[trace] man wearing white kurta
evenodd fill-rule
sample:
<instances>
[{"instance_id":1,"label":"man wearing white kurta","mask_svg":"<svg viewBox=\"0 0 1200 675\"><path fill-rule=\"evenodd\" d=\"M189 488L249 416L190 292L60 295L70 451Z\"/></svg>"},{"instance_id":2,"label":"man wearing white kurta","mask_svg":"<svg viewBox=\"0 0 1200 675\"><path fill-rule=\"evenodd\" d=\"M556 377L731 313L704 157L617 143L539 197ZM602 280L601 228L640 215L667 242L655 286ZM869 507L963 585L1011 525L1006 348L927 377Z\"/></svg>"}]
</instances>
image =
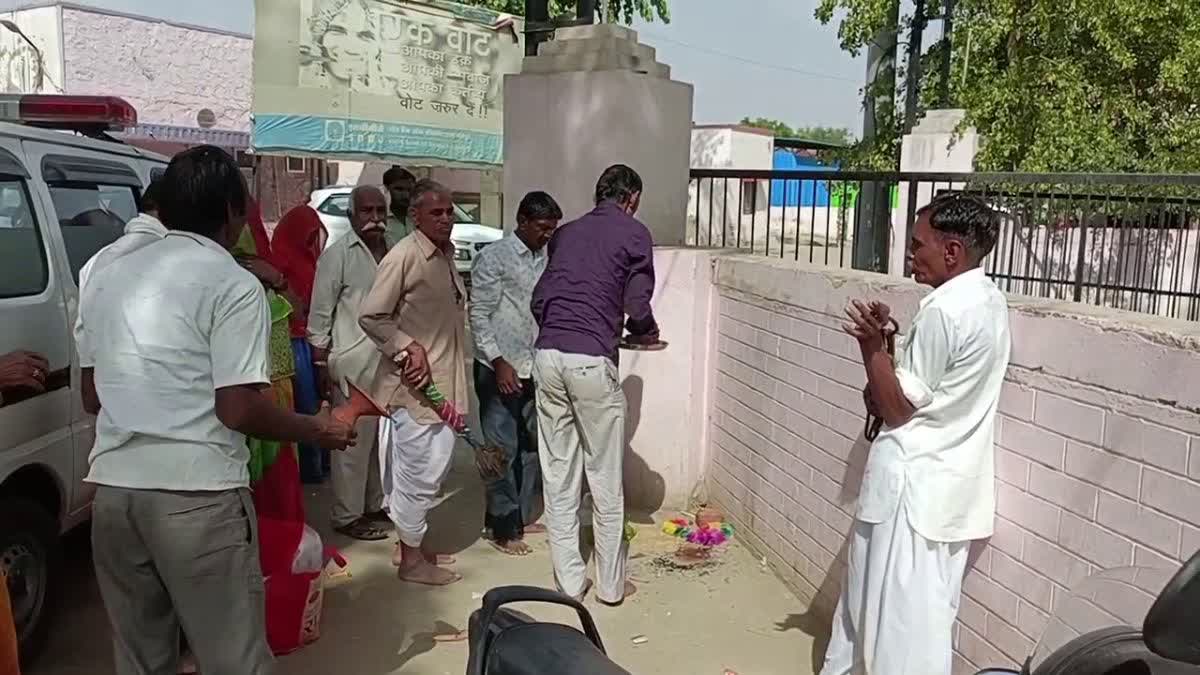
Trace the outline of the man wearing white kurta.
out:
<instances>
[{"instance_id":1,"label":"man wearing white kurta","mask_svg":"<svg viewBox=\"0 0 1200 675\"><path fill-rule=\"evenodd\" d=\"M360 305L373 285L378 265L391 246L386 234L387 203L381 191L373 186L359 186L350 195L349 215L352 231L331 244L318 260L308 320L308 337L323 388L322 394L340 403L349 396L346 380L365 391L370 389L380 358L378 349L362 330L358 322ZM379 453L379 418L363 416L356 425L357 441L356 446L332 456L333 500L331 519L335 531L360 540L379 540L387 537L391 519L383 509L384 495L381 476L381 459L389 453Z\"/></svg>"},{"instance_id":2,"label":"man wearing white kurta","mask_svg":"<svg viewBox=\"0 0 1200 675\"><path fill-rule=\"evenodd\" d=\"M999 217L985 202L965 195L949 195L938 198L920 212L912 234L910 261L914 279L935 289L922 301L909 332L898 343L894 363L884 347L890 311L883 303L851 302L845 330L859 341L868 378L868 408L885 422L871 448L849 545L847 576L833 620L832 636L821 675L949 675L951 671L952 634L970 542L992 535L994 515L994 417L1011 350L1006 299L979 266L995 245Z\"/></svg>"}]
</instances>

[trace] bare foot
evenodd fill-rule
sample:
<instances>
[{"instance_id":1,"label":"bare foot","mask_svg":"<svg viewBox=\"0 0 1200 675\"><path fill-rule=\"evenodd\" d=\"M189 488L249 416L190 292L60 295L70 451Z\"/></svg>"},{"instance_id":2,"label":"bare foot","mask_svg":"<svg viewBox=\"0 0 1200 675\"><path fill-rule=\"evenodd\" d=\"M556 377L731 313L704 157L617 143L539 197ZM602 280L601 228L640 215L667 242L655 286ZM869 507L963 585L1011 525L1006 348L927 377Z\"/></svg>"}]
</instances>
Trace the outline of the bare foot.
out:
<instances>
[{"instance_id":1,"label":"bare foot","mask_svg":"<svg viewBox=\"0 0 1200 675\"><path fill-rule=\"evenodd\" d=\"M514 539L503 542L495 541L488 542L497 550L507 555L516 556L525 556L532 552L532 548L519 539Z\"/></svg>"},{"instance_id":2,"label":"bare foot","mask_svg":"<svg viewBox=\"0 0 1200 675\"><path fill-rule=\"evenodd\" d=\"M636 585L629 581L624 582L624 594L622 598L614 602L610 602L597 598L597 601L605 605L614 607L622 604L628 598L636 594L637 590Z\"/></svg>"},{"instance_id":3,"label":"bare foot","mask_svg":"<svg viewBox=\"0 0 1200 675\"><path fill-rule=\"evenodd\" d=\"M452 584L461 580L461 575L430 563L423 558L414 563L405 563L398 568L398 575L401 580L421 584L435 586L444 586Z\"/></svg>"},{"instance_id":4,"label":"bare foot","mask_svg":"<svg viewBox=\"0 0 1200 675\"><path fill-rule=\"evenodd\" d=\"M422 555L427 562L433 565L450 565L455 563L456 560L453 555L433 553L422 551ZM397 543L392 556L392 562L393 566L400 567L404 566L404 562L403 547Z\"/></svg>"},{"instance_id":5,"label":"bare foot","mask_svg":"<svg viewBox=\"0 0 1200 675\"><path fill-rule=\"evenodd\" d=\"M524 526L523 531L526 534L545 534L547 530L545 525L541 523L532 523Z\"/></svg>"}]
</instances>

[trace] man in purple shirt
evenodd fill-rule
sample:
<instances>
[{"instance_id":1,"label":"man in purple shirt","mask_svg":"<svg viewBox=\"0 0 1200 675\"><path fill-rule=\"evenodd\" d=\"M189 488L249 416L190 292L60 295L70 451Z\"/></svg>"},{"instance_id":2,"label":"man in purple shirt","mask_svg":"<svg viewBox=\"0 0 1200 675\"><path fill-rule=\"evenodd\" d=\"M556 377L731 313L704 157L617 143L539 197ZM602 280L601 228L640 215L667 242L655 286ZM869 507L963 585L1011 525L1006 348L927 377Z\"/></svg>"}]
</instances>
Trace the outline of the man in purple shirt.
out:
<instances>
[{"instance_id":1,"label":"man in purple shirt","mask_svg":"<svg viewBox=\"0 0 1200 675\"><path fill-rule=\"evenodd\" d=\"M596 186L594 211L558 229L548 244L549 262L533 294L531 309L539 328L534 365L540 458L543 474L545 510L556 583L561 591L582 600L591 585L579 547L579 513L582 476L586 473L593 502L593 519L597 573L597 599L607 604L619 604L636 589L625 578L625 556L623 551L624 503L622 482L626 403L616 369L623 322L632 342L657 343L659 333L650 305L654 284L652 240L647 228L633 217L639 206L643 182L631 168L617 164L604 171Z\"/></svg>"}]
</instances>

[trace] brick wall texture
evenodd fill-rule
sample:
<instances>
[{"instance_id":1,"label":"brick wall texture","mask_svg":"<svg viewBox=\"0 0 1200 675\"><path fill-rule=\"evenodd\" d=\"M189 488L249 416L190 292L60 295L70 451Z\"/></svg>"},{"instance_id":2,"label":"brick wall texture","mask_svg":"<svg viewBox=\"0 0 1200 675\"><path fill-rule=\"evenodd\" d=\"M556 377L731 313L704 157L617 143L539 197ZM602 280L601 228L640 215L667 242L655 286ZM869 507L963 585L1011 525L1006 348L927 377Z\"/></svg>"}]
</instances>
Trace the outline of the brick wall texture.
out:
<instances>
[{"instance_id":1,"label":"brick wall texture","mask_svg":"<svg viewBox=\"0 0 1200 675\"><path fill-rule=\"evenodd\" d=\"M1068 318L1023 307L1013 309L1014 357L1000 404L996 458L998 500L994 537L974 547L954 637L956 675L982 667L1018 664L1029 655L1051 612L1063 601L1070 586L1099 569L1138 564L1176 566L1200 547L1200 422L1200 416L1180 402L1117 391L1103 369L1091 382L1083 369L1054 367L1072 359L1065 354L1119 339L1094 326L1077 320L1081 338L1057 327ZM811 602L813 618L827 623L844 573L842 558L868 444L862 436L864 375L854 342L840 331L841 308L849 297L864 295L890 301L904 319L911 318L919 293L912 287L893 288L819 276L817 272L793 273L794 288L783 299L777 289L793 288L778 280L742 281L751 263L718 274L717 356L710 416L710 492L741 527L739 537L762 555L803 599ZM1103 352L1090 354L1100 368L1145 366L1152 373L1164 348L1178 359L1192 358L1181 339L1164 347L1136 335L1153 354ZM1125 388L1154 390L1153 379L1144 386Z\"/></svg>"}]
</instances>

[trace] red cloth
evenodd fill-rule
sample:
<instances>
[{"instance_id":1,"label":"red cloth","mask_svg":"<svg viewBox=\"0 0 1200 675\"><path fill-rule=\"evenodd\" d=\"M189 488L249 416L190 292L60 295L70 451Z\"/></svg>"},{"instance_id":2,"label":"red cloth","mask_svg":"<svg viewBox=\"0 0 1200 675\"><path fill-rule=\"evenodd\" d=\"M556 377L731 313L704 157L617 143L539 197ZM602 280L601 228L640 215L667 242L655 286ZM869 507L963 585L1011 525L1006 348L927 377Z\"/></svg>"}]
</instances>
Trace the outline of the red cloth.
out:
<instances>
[{"instance_id":1,"label":"red cloth","mask_svg":"<svg viewBox=\"0 0 1200 675\"><path fill-rule=\"evenodd\" d=\"M250 229L255 243L256 253L258 257L269 262L271 261L272 252L270 240L261 215L261 210L256 200L250 199L248 204L247 217L247 225Z\"/></svg>"},{"instance_id":2,"label":"red cloth","mask_svg":"<svg viewBox=\"0 0 1200 675\"><path fill-rule=\"evenodd\" d=\"M290 573L294 557L303 535L305 521L303 496L295 447L288 443L281 449L273 463L266 468L262 476L251 488L259 526L260 562L264 576L285 573Z\"/></svg>"},{"instance_id":3,"label":"red cloth","mask_svg":"<svg viewBox=\"0 0 1200 675\"><path fill-rule=\"evenodd\" d=\"M287 212L276 226L271 244L272 262L286 278L289 287L306 306L292 312L290 323L292 337L306 337L307 307L310 303L317 262L320 252L320 242L323 225L316 211L307 205L302 205Z\"/></svg>"}]
</instances>

